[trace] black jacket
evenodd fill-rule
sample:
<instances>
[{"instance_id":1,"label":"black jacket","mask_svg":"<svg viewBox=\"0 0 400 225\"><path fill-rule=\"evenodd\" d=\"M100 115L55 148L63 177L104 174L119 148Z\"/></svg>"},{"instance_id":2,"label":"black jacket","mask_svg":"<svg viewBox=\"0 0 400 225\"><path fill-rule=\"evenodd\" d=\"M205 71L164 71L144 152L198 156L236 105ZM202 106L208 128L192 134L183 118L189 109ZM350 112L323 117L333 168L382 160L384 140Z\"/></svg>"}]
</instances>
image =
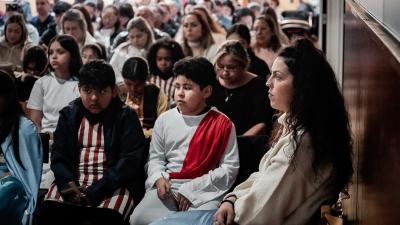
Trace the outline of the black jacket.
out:
<instances>
[{"instance_id":1,"label":"black jacket","mask_svg":"<svg viewBox=\"0 0 400 225\"><path fill-rule=\"evenodd\" d=\"M125 106L118 98L114 98L108 108L100 114L103 115L98 119L103 122L104 130L104 147L108 166L102 178L87 188L87 196L92 205L99 205L106 197L110 197L114 191L121 187L127 188L134 197L135 203L144 195L144 185L145 177L144 166L147 155L147 151L145 147L145 141L142 129L136 113L127 106ZM78 186L78 169L79 157L81 146L78 145L78 133L81 120L88 112L83 106L81 99L79 97L60 111L60 115L56 130L54 134L54 142L51 157L51 168L55 176L55 181L59 191L69 187L68 183L73 180Z\"/></svg>"}]
</instances>

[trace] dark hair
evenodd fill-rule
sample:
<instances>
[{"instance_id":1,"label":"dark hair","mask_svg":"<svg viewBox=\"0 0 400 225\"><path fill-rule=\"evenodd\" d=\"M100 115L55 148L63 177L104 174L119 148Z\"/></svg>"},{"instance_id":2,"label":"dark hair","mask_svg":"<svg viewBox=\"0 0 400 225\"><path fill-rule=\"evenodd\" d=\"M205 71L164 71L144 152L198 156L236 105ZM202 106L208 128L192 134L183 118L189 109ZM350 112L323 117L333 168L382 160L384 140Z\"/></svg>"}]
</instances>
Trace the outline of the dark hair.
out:
<instances>
[{"instance_id":1,"label":"dark hair","mask_svg":"<svg viewBox=\"0 0 400 225\"><path fill-rule=\"evenodd\" d=\"M119 15L123 17L128 17L129 19L133 18L135 14L133 9L132 5L126 2L121 4L120 4L118 8L119 8Z\"/></svg>"},{"instance_id":2,"label":"dark hair","mask_svg":"<svg viewBox=\"0 0 400 225\"><path fill-rule=\"evenodd\" d=\"M231 10L231 15L234 13L235 9L234 5L233 5L232 1L228 0L224 0L222 3L223 6L226 6L230 8Z\"/></svg>"},{"instance_id":3,"label":"dark hair","mask_svg":"<svg viewBox=\"0 0 400 225\"><path fill-rule=\"evenodd\" d=\"M149 69L146 60L141 57L132 57L128 59L127 59L124 64L122 70L122 76L124 79L128 79L133 81L137 81L144 82L147 80L149 73Z\"/></svg>"},{"instance_id":4,"label":"dark hair","mask_svg":"<svg viewBox=\"0 0 400 225\"><path fill-rule=\"evenodd\" d=\"M23 69L26 73L29 63L34 62L35 64L35 69L41 73L35 75L41 76L44 74L48 63L48 59L45 51L42 47L38 46L32 46L25 52L22 63L23 67Z\"/></svg>"},{"instance_id":5,"label":"dark hair","mask_svg":"<svg viewBox=\"0 0 400 225\"><path fill-rule=\"evenodd\" d=\"M59 15L64 13L69 10L72 6L72 5L67 2L63 1L58 1L54 4L53 9L53 13L54 11L55 15Z\"/></svg>"},{"instance_id":6,"label":"dark hair","mask_svg":"<svg viewBox=\"0 0 400 225\"><path fill-rule=\"evenodd\" d=\"M235 24L231 26L227 31L226 37L228 38L230 35L235 34L239 35L240 37L246 41L249 46L251 42L251 38L250 31L246 25L242 24Z\"/></svg>"},{"instance_id":7,"label":"dark hair","mask_svg":"<svg viewBox=\"0 0 400 225\"><path fill-rule=\"evenodd\" d=\"M293 137L299 136L299 131L303 130L310 135L314 154L313 167L317 176L320 169L327 165L332 165L335 172L335 190L339 192L349 183L353 172L352 163L352 141L348 116L345 106L343 97L338 87L334 72L322 52L314 47L311 41L304 39L300 39L295 42L293 46L286 47L279 53L279 57L284 61L293 77L293 84L294 90L293 97L286 120L288 126L288 130L293 132ZM296 157L296 151L293 156ZM300 140L296 138L293 140Z\"/></svg>"},{"instance_id":8,"label":"dark hair","mask_svg":"<svg viewBox=\"0 0 400 225\"><path fill-rule=\"evenodd\" d=\"M114 87L115 85L115 74L113 69L110 64L109 64L103 60L93 60L82 66L82 67L79 71L79 87L86 86L99 90L101 90L108 87Z\"/></svg>"},{"instance_id":9,"label":"dark hair","mask_svg":"<svg viewBox=\"0 0 400 225\"><path fill-rule=\"evenodd\" d=\"M28 34L25 21L23 15L18 13L16 14L12 14L7 20L4 27L4 36L7 42L8 42L7 33L7 28L10 23L15 23L19 25L21 29L21 38L19 42L20 46L22 47L27 39L28 35Z\"/></svg>"},{"instance_id":10,"label":"dark hair","mask_svg":"<svg viewBox=\"0 0 400 225\"><path fill-rule=\"evenodd\" d=\"M19 151L19 126L20 118L23 114L22 109L18 101L17 92L13 81L11 77L6 71L0 70L0 97L4 97L6 106L4 108L5 112L1 112L0 117L2 117L2 120L0 124L0 143L3 143L10 133L11 133L13 148L13 152L17 161L21 167L25 169L20 158Z\"/></svg>"},{"instance_id":11,"label":"dark hair","mask_svg":"<svg viewBox=\"0 0 400 225\"><path fill-rule=\"evenodd\" d=\"M234 24L240 21L241 18L247 16L251 16L253 24L255 20L255 16L253 12L253 11L248 8L239 8L233 13L232 20L232 24Z\"/></svg>"},{"instance_id":12,"label":"dark hair","mask_svg":"<svg viewBox=\"0 0 400 225\"><path fill-rule=\"evenodd\" d=\"M170 52L172 59L172 64L183 58L184 58L184 54L182 48L176 41L169 39L160 39L160 40L154 43L149 49L147 56L147 60L149 65L150 73L156 76L161 75L168 78L173 76L173 68L172 66L170 70L163 74L162 73L157 66L156 58L158 51L162 48L167 50Z\"/></svg>"},{"instance_id":13,"label":"dark hair","mask_svg":"<svg viewBox=\"0 0 400 225\"><path fill-rule=\"evenodd\" d=\"M201 46L205 49L209 48L211 45L215 43L215 42L212 36L212 32L210 26L210 25L204 15L198 10L194 10L188 13L187 13L183 19L183 22L181 26L183 27L184 20L190 15L195 16L201 25L202 29L202 35ZM186 56L191 56L194 54L193 53L184 34L183 35L183 50Z\"/></svg>"},{"instance_id":14,"label":"dark hair","mask_svg":"<svg viewBox=\"0 0 400 225\"><path fill-rule=\"evenodd\" d=\"M64 49L70 53L70 62L69 66L70 74L73 76L77 76L80 68L81 68L82 64L82 62L78 45L76 41L72 36L68 35L60 35L55 37L50 41L48 51L48 55L50 52L51 44L57 41ZM54 69L49 64L49 69L53 71Z\"/></svg>"},{"instance_id":15,"label":"dark hair","mask_svg":"<svg viewBox=\"0 0 400 225\"><path fill-rule=\"evenodd\" d=\"M6 12L17 12L23 14L23 10L21 5L17 3L7 3L6 6Z\"/></svg>"},{"instance_id":16,"label":"dark hair","mask_svg":"<svg viewBox=\"0 0 400 225\"><path fill-rule=\"evenodd\" d=\"M192 10L200 12L206 20L209 25L211 31L216 33L225 34L225 31L223 27L214 19L209 11L204 6L200 5L192 7Z\"/></svg>"},{"instance_id":17,"label":"dark hair","mask_svg":"<svg viewBox=\"0 0 400 225\"><path fill-rule=\"evenodd\" d=\"M107 55L105 46L103 44L97 42L91 43L90 43L83 46L81 50L82 54L84 50L89 49L90 49L95 52L95 53L98 57L98 59L102 59L106 61L107 59Z\"/></svg>"},{"instance_id":18,"label":"dark hair","mask_svg":"<svg viewBox=\"0 0 400 225\"><path fill-rule=\"evenodd\" d=\"M180 60L174 64L173 71L175 76L182 75L199 85L201 89L202 89L209 85L213 86L217 83L214 67L206 58L200 57L187 57Z\"/></svg>"}]
</instances>

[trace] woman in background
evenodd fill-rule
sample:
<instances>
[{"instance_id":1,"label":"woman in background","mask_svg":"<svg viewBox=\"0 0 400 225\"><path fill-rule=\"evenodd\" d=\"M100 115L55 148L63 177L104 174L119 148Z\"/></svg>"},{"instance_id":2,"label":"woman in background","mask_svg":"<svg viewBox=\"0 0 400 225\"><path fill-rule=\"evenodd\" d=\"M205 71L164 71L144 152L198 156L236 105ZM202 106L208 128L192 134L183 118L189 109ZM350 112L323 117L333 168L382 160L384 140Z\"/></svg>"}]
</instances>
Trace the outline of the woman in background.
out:
<instances>
[{"instance_id":1,"label":"woman in background","mask_svg":"<svg viewBox=\"0 0 400 225\"><path fill-rule=\"evenodd\" d=\"M7 20L4 27L4 35L0 39L0 63L8 63L14 66L22 66L22 60L24 53L24 51L32 45L27 39L27 31L24 19L21 14L12 14Z\"/></svg>"},{"instance_id":2,"label":"woman in background","mask_svg":"<svg viewBox=\"0 0 400 225\"><path fill-rule=\"evenodd\" d=\"M120 92L127 93L124 86L123 79L121 74L124 63L128 58L136 56L145 57L150 46L154 41L154 37L151 26L149 24L144 18L140 17L136 17L129 21L127 27L128 33L128 41L125 42L119 45L111 58L110 62L115 72L116 80L116 84L119 86Z\"/></svg>"}]
</instances>

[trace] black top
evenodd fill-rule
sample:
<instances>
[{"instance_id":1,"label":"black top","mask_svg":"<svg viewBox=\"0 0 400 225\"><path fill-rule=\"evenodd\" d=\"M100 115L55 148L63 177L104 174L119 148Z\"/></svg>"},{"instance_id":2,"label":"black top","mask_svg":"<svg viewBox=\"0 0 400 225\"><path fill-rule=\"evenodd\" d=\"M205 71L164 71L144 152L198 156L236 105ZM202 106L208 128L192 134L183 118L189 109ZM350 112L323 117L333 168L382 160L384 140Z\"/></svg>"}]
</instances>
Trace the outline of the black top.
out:
<instances>
[{"instance_id":1,"label":"black top","mask_svg":"<svg viewBox=\"0 0 400 225\"><path fill-rule=\"evenodd\" d=\"M251 48L247 49L247 50L250 60L250 64L248 70L250 72L255 74L264 80L264 83L271 72L269 68L265 61L264 61L255 55L255 54Z\"/></svg>"},{"instance_id":2,"label":"black top","mask_svg":"<svg viewBox=\"0 0 400 225\"><path fill-rule=\"evenodd\" d=\"M40 36L47 30L48 26L49 25L55 22L54 17L49 14L45 20L46 21L41 22L39 18L39 16L33 16L29 22L30 23L35 26Z\"/></svg>"},{"instance_id":3,"label":"black top","mask_svg":"<svg viewBox=\"0 0 400 225\"><path fill-rule=\"evenodd\" d=\"M268 95L268 91L267 87L262 79L258 77L255 77L241 87L230 89L224 88L223 86L219 85L214 89L212 98L210 99L209 104L216 106L219 110L227 115L231 119L235 126L237 135L241 135L258 123L266 123L267 127L267 135L270 132L272 124L272 119L274 111L271 107Z\"/></svg>"}]
</instances>

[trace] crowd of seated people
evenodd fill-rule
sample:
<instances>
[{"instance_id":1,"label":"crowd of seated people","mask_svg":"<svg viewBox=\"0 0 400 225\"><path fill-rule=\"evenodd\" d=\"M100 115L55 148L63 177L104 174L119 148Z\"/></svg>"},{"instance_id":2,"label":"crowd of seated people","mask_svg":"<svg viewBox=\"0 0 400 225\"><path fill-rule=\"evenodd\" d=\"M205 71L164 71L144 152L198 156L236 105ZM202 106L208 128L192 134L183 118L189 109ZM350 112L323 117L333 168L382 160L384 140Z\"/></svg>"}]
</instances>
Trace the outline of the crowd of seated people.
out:
<instances>
[{"instance_id":1,"label":"crowd of seated people","mask_svg":"<svg viewBox=\"0 0 400 225\"><path fill-rule=\"evenodd\" d=\"M312 25L297 21L296 31L291 30L293 21L285 20L276 8L280 1L267 1L264 5L252 0L248 6L230 0L187 1L182 5L176 0L116 1L107 6L100 0L76 1L72 4L62 1L36 0L37 15L31 17L24 1L8 3L0 24L0 221L15 221L19 224L202 224L309 224L322 203L335 200L342 189L349 183L352 172L351 161L351 143L346 110L332 70L321 51L314 47L310 33ZM254 140L258 145L244 144L243 140Z\"/></svg>"}]
</instances>

